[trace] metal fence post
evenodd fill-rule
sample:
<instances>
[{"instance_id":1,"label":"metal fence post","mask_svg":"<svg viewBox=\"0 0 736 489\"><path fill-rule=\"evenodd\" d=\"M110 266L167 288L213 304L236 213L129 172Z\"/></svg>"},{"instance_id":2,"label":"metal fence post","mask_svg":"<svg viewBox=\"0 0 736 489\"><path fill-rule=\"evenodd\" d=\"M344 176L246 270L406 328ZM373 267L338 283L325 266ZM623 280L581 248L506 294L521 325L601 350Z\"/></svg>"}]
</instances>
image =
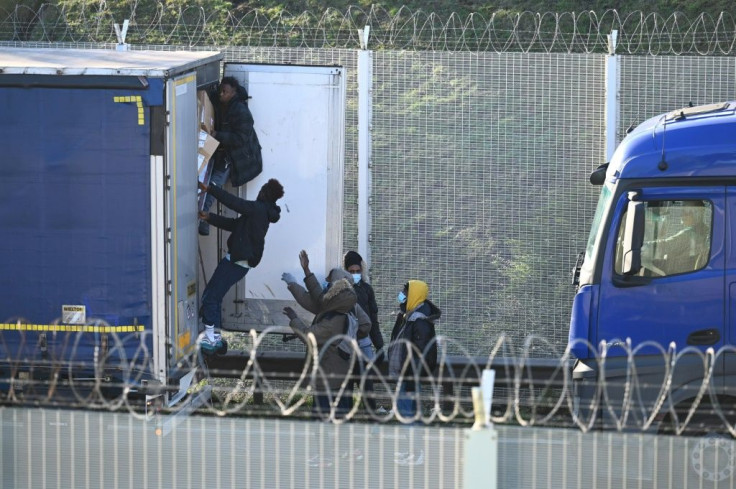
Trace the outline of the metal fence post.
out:
<instances>
[{"instance_id":1,"label":"metal fence post","mask_svg":"<svg viewBox=\"0 0 736 489\"><path fill-rule=\"evenodd\" d=\"M614 29L608 37L608 53L606 57L605 74L605 134L606 162L610 160L618 144L617 134L619 114L619 92L620 88L619 65L619 59L615 52L617 44L618 31Z\"/></svg>"},{"instance_id":2,"label":"metal fence post","mask_svg":"<svg viewBox=\"0 0 736 489\"><path fill-rule=\"evenodd\" d=\"M490 415L492 399L493 386L495 379L495 370L484 370L480 387L473 387L471 391L475 417L475 422L472 428L464 431L463 458L463 489L496 489L497 485L498 461L498 435L491 421Z\"/></svg>"},{"instance_id":3,"label":"metal fence post","mask_svg":"<svg viewBox=\"0 0 736 489\"><path fill-rule=\"evenodd\" d=\"M370 228L371 162L372 118L372 102L373 52L368 49L370 26L365 26L359 33L361 48L358 53L358 186L358 251L366 262L371 265L370 246Z\"/></svg>"}]
</instances>

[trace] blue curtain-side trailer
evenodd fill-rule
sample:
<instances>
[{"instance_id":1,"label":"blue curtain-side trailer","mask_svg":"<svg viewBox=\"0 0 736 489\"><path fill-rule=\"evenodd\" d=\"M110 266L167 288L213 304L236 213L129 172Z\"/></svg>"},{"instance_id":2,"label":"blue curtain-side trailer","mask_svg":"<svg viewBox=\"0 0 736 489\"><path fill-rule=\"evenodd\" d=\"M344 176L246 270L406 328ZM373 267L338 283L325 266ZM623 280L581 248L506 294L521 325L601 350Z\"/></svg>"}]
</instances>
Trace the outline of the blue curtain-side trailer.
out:
<instances>
[{"instance_id":1,"label":"blue curtain-side trailer","mask_svg":"<svg viewBox=\"0 0 736 489\"><path fill-rule=\"evenodd\" d=\"M168 386L188 372L183 366L193 362L198 326L197 255L197 88L218 82L222 55L216 52L181 52L0 48L0 135L2 186L0 199L0 378L6 390L33 384L34 379L95 379L143 392L143 386Z\"/></svg>"}]
</instances>

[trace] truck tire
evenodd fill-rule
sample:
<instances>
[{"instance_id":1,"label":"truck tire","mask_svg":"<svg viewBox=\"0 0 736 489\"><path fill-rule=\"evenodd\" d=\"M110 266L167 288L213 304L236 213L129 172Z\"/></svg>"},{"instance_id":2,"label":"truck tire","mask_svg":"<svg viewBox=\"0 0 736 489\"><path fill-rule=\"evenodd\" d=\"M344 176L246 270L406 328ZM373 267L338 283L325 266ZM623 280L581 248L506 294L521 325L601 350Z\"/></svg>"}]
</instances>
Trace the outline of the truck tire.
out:
<instances>
[{"instance_id":1,"label":"truck tire","mask_svg":"<svg viewBox=\"0 0 736 489\"><path fill-rule=\"evenodd\" d=\"M718 433L709 433L699 438L690 451L689 456L688 487L719 488L731 488L734 477L734 441L728 437Z\"/></svg>"}]
</instances>

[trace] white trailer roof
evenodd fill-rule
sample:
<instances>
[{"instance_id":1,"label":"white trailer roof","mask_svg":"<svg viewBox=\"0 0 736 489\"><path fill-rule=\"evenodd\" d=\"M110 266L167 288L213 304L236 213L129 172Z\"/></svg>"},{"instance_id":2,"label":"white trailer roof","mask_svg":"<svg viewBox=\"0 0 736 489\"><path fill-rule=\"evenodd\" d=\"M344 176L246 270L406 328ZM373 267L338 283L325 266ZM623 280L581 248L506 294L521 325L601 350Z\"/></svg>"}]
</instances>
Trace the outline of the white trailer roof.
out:
<instances>
[{"instance_id":1,"label":"white trailer roof","mask_svg":"<svg viewBox=\"0 0 736 489\"><path fill-rule=\"evenodd\" d=\"M222 54L215 51L119 51L112 49L72 49L22 48L0 47L0 74L59 75L100 75L123 76L169 77L211 62L218 61L222 58Z\"/></svg>"}]
</instances>

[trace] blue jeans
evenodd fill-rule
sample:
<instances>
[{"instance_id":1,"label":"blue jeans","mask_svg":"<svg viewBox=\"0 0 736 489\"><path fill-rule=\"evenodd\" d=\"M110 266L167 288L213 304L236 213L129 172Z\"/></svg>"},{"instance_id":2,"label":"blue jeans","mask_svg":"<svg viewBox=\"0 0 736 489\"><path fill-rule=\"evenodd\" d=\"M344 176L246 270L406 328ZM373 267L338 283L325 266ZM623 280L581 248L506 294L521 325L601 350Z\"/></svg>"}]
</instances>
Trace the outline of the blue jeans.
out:
<instances>
[{"instance_id":1,"label":"blue jeans","mask_svg":"<svg viewBox=\"0 0 736 489\"><path fill-rule=\"evenodd\" d=\"M328 419L330 413L332 396L325 394L319 394L314 396L314 412L317 418L322 419ZM335 409L335 418L338 419L343 418L352 408L352 390L346 389L339 401Z\"/></svg>"},{"instance_id":2,"label":"blue jeans","mask_svg":"<svg viewBox=\"0 0 736 489\"><path fill-rule=\"evenodd\" d=\"M230 173L230 168L228 167L223 170L213 168L208 185L213 183L221 187L226 183ZM204 203L201 211L208 212L215 201L215 197L208 193L205 197ZM207 234L209 231L209 223L200 220L199 229L203 234Z\"/></svg>"},{"instance_id":3,"label":"blue jeans","mask_svg":"<svg viewBox=\"0 0 736 489\"><path fill-rule=\"evenodd\" d=\"M412 381L403 380L401 383L399 393L397 400L397 410L404 418L411 418L415 416L418 410L419 403L418 394L420 391L420 385ZM407 393L411 392L411 396Z\"/></svg>"},{"instance_id":4,"label":"blue jeans","mask_svg":"<svg viewBox=\"0 0 736 489\"><path fill-rule=\"evenodd\" d=\"M203 292L202 297L200 313L203 323L207 325L213 325L217 328L220 328L222 301L224 296L232 286L244 277L249 269L240 266L232 262L226 257L220 261Z\"/></svg>"}]
</instances>

